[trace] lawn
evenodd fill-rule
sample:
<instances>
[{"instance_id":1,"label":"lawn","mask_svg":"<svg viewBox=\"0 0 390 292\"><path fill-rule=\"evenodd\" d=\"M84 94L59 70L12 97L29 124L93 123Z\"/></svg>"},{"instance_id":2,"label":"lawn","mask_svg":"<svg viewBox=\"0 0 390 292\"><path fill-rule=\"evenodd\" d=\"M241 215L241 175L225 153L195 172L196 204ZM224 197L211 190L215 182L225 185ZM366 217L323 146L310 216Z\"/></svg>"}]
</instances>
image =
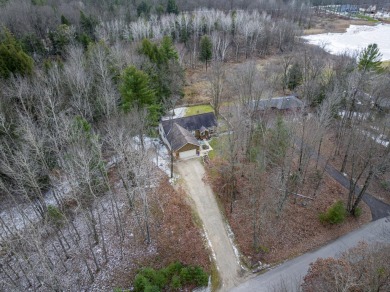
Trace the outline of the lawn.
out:
<instances>
[{"instance_id":1,"label":"lawn","mask_svg":"<svg viewBox=\"0 0 390 292\"><path fill-rule=\"evenodd\" d=\"M213 159L218 156L223 158L226 159L227 159L226 154L227 156L227 144L229 143L229 139L228 135L224 135L217 137L213 137L209 142L210 146L214 149L211 151L210 151L208 155L210 159Z\"/></svg>"},{"instance_id":2,"label":"lawn","mask_svg":"<svg viewBox=\"0 0 390 292\"><path fill-rule=\"evenodd\" d=\"M210 142L209 141L210 146L214 149L208 153L208 155L210 159L214 159L216 155L216 151L217 151L219 145L218 140L220 139L213 137L215 138L212 138Z\"/></svg>"},{"instance_id":3,"label":"lawn","mask_svg":"<svg viewBox=\"0 0 390 292\"><path fill-rule=\"evenodd\" d=\"M185 116L191 116L195 115L200 114L211 112L213 112L214 111L212 106L208 104L204 104L206 105L200 105L188 107L187 112L186 110Z\"/></svg>"},{"instance_id":4,"label":"lawn","mask_svg":"<svg viewBox=\"0 0 390 292\"><path fill-rule=\"evenodd\" d=\"M370 22L378 22L378 20L371 17L367 15L359 14L355 15L357 18L366 20Z\"/></svg>"},{"instance_id":5,"label":"lawn","mask_svg":"<svg viewBox=\"0 0 390 292\"><path fill-rule=\"evenodd\" d=\"M382 61L381 64L381 65L385 70L390 71L390 60L386 61Z\"/></svg>"}]
</instances>

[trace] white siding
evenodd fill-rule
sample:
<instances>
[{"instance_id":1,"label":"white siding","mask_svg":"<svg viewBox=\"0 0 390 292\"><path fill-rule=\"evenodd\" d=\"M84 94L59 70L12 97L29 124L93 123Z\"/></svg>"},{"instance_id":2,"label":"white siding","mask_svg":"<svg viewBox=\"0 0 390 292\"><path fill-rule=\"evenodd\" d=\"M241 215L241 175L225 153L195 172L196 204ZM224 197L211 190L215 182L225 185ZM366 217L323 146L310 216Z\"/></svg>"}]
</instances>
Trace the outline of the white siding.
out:
<instances>
[{"instance_id":1,"label":"white siding","mask_svg":"<svg viewBox=\"0 0 390 292\"><path fill-rule=\"evenodd\" d=\"M181 152L179 152L179 158L185 158L196 157L197 153L196 155L196 149L194 149L190 150Z\"/></svg>"}]
</instances>

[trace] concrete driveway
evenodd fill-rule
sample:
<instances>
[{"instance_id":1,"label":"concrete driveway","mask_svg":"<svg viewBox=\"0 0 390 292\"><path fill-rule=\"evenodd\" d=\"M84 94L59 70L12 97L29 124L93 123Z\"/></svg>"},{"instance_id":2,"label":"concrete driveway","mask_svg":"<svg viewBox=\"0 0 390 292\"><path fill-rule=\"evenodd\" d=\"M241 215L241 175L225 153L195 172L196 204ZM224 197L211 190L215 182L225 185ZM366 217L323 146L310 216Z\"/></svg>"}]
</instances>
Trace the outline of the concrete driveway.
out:
<instances>
[{"instance_id":1,"label":"concrete driveway","mask_svg":"<svg viewBox=\"0 0 390 292\"><path fill-rule=\"evenodd\" d=\"M199 159L193 159L189 160L179 161L176 165L179 172L183 180L184 187L188 194L192 199L195 205L197 212L203 223L206 234L207 235L220 276L222 284L221 291L227 291L239 283L239 276L241 268L239 262L227 233L225 223L219 209L211 187L204 182L203 178L205 174L205 169Z\"/></svg>"}]
</instances>

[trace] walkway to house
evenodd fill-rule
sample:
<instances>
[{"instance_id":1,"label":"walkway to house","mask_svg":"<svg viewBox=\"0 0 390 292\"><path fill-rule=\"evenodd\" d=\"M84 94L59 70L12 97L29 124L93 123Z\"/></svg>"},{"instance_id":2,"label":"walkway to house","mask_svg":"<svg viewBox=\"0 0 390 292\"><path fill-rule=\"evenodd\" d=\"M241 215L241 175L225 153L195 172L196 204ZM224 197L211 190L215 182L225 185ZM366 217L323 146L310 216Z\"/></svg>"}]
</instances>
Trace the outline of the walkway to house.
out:
<instances>
[{"instance_id":1,"label":"walkway to house","mask_svg":"<svg viewBox=\"0 0 390 292\"><path fill-rule=\"evenodd\" d=\"M208 184L203 181L205 170L199 159L192 159L177 162L177 167L180 174L184 181L184 186L188 194L193 200L198 213L202 221L213 252L214 259L216 263L220 276L222 284L220 290L225 292L239 283L241 267L226 230L226 226L211 188Z\"/></svg>"}]
</instances>

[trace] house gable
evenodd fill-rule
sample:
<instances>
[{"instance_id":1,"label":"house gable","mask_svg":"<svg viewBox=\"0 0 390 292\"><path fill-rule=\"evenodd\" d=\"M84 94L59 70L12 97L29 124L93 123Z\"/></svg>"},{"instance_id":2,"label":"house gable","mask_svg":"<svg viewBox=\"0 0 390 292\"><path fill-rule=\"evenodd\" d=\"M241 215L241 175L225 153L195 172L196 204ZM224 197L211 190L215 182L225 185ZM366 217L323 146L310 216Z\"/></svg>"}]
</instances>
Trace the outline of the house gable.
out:
<instances>
[{"instance_id":1,"label":"house gable","mask_svg":"<svg viewBox=\"0 0 390 292\"><path fill-rule=\"evenodd\" d=\"M170 149L174 151L178 151L187 145L192 145L199 148L199 143L195 137L187 130L176 123L174 123L170 132L166 135L166 139L168 143ZM193 149L195 148L190 148Z\"/></svg>"}]
</instances>

